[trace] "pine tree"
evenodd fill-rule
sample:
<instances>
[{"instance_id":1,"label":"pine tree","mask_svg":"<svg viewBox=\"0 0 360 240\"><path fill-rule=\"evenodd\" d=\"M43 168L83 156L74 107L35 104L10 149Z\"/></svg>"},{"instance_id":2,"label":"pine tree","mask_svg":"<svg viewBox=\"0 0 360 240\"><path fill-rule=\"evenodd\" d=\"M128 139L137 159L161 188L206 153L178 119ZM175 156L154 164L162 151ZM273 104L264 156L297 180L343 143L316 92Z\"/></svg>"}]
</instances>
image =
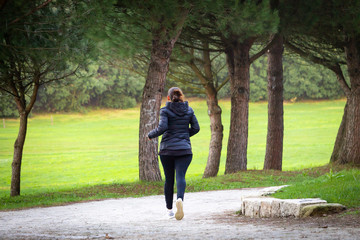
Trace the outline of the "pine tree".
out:
<instances>
[{"instance_id":1,"label":"pine tree","mask_svg":"<svg viewBox=\"0 0 360 240\"><path fill-rule=\"evenodd\" d=\"M282 5L281 12L282 17L287 24L284 29L286 29L286 39L285 43L288 48L305 58L317 64L321 64L331 70L336 74L338 81L346 96L347 100L342 121L339 129L331 159L331 162L343 164L347 163L360 165L360 94L358 86L360 85L360 20L360 2L356 1L345 1L335 0L331 1L319 0L309 2L305 1L284 1ZM347 82L342 71L341 65L346 66L349 76L349 81ZM300 24L297 19L302 19Z\"/></svg>"},{"instance_id":2,"label":"pine tree","mask_svg":"<svg viewBox=\"0 0 360 240\"><path fill-rule=\"evenodd\" d=\"M267 75L268 83L268 125L267 134L266 151L264 163L264 169L282 170L283 137L284 135L284 122L283 115L284 117L283 102L283 65L282 61L284 48L283 43L283 37L281 33L281 22L278 33L272 36L274 43L272 47L268 51L268 71ZM271 3L271 8L275 10L279 7L279 0L273 0Z\"/></svg>"},{"instance_id":3,"label":"pine tree","mask_svg":"<svg viewBox=\"0 0 360 240\"><path fill-rule=\"evenodd\" d=\"M225 173L233 173L238 171L247 169L247 153L248 131L248 115L250 87L250 64L265 52L271 45L269 44L257 54L250 56L250 51L255 42L263 35L276 32L279 19L276 12L271 10L269 1L254 1L244 0L242 1L237 1L217 2L217 5L211 5L208 12L213 22L219 31L221 41L224 47L227 58L227 62L230 79L231 103L231 119L226 162Z\"/></svg>"},{"instance_id":4,"label":"pine tree","mask_svg":"<svg viewBox=\"0 0 360 240\"><path fill-rule=\"evenodd\" d=\"M283 71L282 60L284 47L283 46L283 38L281 34L276 34L272 37L276 40L275 41L274 45L269 49L268 54L268 77L267 75L268 83L268 125L267 136L266 151L264 163L264 169L282 170L283 137L284 133L284 122L283 118L284 114L283 107Z\"/></svg>"},{"instance_id":5,"label":"pine tree","mask_svg":"<svg viewBox=\"0 0 360 240\"><path fill-rule=\"evenodd\" d=\"M228 78L224 77L224 79L219 80L219 73L225 66L223 53L221 53L222 50L210 45L211 39L203 36L196 30L194 30L194 24L189 28L185 28L177 48L181 48L178 59L173 60L180 64L178 68L182 74L176 74L176 80L183 82L185 86L189 86L193 89L196 88L197 92L205 95L208 108L208 115L210 119L210 126L211 134L209 148L209 153L206 167L203 176L204 178L217 176L219 168L222 147L223 133L223 127L221 117L222 110L218 103L218 93L224 85L228 82ZM193 82L184 80L180 78L188 78L189 71L192 72L191 77L198 79L196 87ZM186 35L191 33L192 37L187 37ZM196 34L198 39L193 39Z\"/></svg>"},{"instance_id":6,"label":"pine tree","mask_svg":"<svg viewBox=\"0 0 360 240\"><path fill-rule=\"evenodd\" d=\"M1 41L0 48L0 89L14 98L20 118L20 124L18 136L14 145L14 153L12 165L11 196L15 196L20 195L20 182L22 155L26 136L28 117L35 103L38 91L40 86L53 81L58 81L76 73L80 67L80 63L85 64L86 62L85 56L90 52L90 44L86 39L82 39L84 35L83 28L78 26L83 24L88 13L83 12L83 3L76 4L72 1L60 0L55 2L49 1L4 1L0 7L0 13L1 17L0 28ZM79 63L71 66L70 63Z\"/></svg>"},{"instance_id":7,"label":"pine tree","mask_svg":"<svg viewBox=\"0 0 360 240\"><path fill-rule=\"evenodd\" d=\"M129 42L124 42L136 51L150 49L150 60L144 88L142 96L142 101L140 113L139 140L139 180L156 181L161 180L157 154L158 148L158 140L147 141L147 134L158 125L159 117L159 113L161 104L162 94L164 90L170 59L174 45L178 38L189 13L191 5L184 1L168 0L164 1L160 0L142 1L118 1L116 6L120 13L116 18L125 24L117 26L121 32L126 31L126 35L122 34L122 36L129 38ZM142 47L139 43L143 43Z\"/></svg>"}]
</instances>

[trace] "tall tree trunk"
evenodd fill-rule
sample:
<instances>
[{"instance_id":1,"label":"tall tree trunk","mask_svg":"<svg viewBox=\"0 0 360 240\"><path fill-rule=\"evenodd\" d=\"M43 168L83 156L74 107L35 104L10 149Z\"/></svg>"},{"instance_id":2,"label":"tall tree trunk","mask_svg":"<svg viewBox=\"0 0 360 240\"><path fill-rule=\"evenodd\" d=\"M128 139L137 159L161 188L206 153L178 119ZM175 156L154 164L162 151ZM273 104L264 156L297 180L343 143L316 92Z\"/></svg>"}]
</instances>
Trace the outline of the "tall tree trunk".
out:
<instances>
[{"instance_id":1,"label":"tall tree trunk","mask_svg":"<svg viewBox=\"0 0 360 240\"><path fill-rule=\"evenodd\" d=\"M217 90L214 84L214 79L211 62L210 54L209 47L209 43L203 41L203 57L201 63L204 70L204 73L199 69L195 63L195 56L192 50L190 54L192 58L187 62L188 66L193 70L195 74L199 79L203 87L204 87L207 98L208 113L210 120L211 136L209 148L209 152L208 159L206 167L204 171L203 178L213 177L217 176L219 169L222 146L223 132L223 127L221 117L222 110L218 104Z\"/></svg>"},{"instance_id":2,"label":"tall tree trunk","mask_svg":"<svg viewBox=\"0 0 360 240\"><path fill-rule=\"evenodd\" d=\"M11 79L9 80L12 92L15 98L16 105L19 113L20 119L20 125L18 135L14 145L14 152L12 166L12 174L10 192L11 197L20 195L21 166L22 161L23 149L25 141L27 130L28 116L32 109L36 100L37 95L40 84L40 73L37 68L34 71L35 73L33 81L33 88L29 103L27 105L25 96L26 94L19 72L17 72L17 77L18 81Z\"/></svg>"},{"instance_id":3,"label":"tall tree trunk","mask_svg":"<svg viewBox=\"0 0 360 240\"><path fill-rule=\"evenodd\" d=\"M140 115L139 138L139 176L140 180L155 181L161 181L161 176L158 163L158 139L154 139L153 141L147 141L147 135L152 129L156 128L159 120L159 112L161 104L162 94L164 89L166 76L168 70L171 53L173 48L173 44L171 41L167 42L163 42L160 40L153 40L150 63L144 88L142 98L142 102Z\"/></svg>"},{"instance_id":4,"label":"tall tree trunk","mask_svg":"<svg viewBox=\"0 0 360 240\"><path fill-rule=\"evenodd\" d=\"M269 50L268 55L268 124L267 137L266 152L264 164L264 169L282 170L283 137L284 128L283 115L283 68L282 64L283 48L283 37L277 34L274 36L276 42L274 44Z\"/></svg>"},{"instance_id":5,"label":"tall tree trunk","mask_svg":"<svg viewBox=\"0 0 360 240\"><path fill-rule=\"evenodd\" d=\"M223 127L221 117L222 110L218 104L217 93L215 92L212 93L207 91L207 98L208 114L210 119L211 139L210 138L209 152L207 164L203 176L204 178L213 177L217 176L219 169L221 154L222 147L223 131Z\"/></svg>"},{"instance_id":6,"label":"tall tree trunk","mask_svg":"<svg viewBox=\"0 0 360 240\"><path fill-rule=\"evenodd\" d=\"M219 169L221 155L223 135L223 127L221 117L222 110L218 104L217 91L214 84L214 78L211 64L210 51L203 50L203 57L205 78L201 81L205 89L207 97L208 114L210 119L211 139L210 138L209 152L207 164L203 176L204 178L213 177L217 176ZM209 45L206 41L203 44L204 49L209 49Z\"/></svg>"},{"instance_id":7,"label":"tall tree trunk","mask_svg":"<svg viewBox=\"0 0 360 240\"><path fill-rule=\"evenodd\" d=\"M247 169L247 154L248 132L248 112L249 108L250 78L250 63L249 52L253 43L253 39L247 39L240 43L237 41L232 44L231 47L226 50L228 67L230 76L231 100L231 117L230 128L227 151L227 157L225 170L225 174L233 173L238 171Z\"/></svg>"},{"instance_id":8,"label":"tall tree trunk","mask_svg":"<svg viewBox=\"0 0 360 240\"><path fill-rule=\"evenodd\" d=\"M344 108L344 111L341 123L339 128L338 131L334 146L332 154L330 160L331 163L337 163L339 159L340 154L343 150L346 135L345 135L347 111L347 103Z\"/></svg>"},{"instance_id":9,"label":"tall tree trunk","mask_svg":"<svg viewBox=\"0 0 360 240\"><path fill-rule=\"evenodd\" d=\"M352 37L349 42L345 48L346 58L348 70L351 86L351 94L347 97L347 101L346 110L343 112L346 113L345 134L345 142L341 151L340 152L338 160L336 162L343 164L348 163L356 165L360 165L360 41Z\"/></svg>"},{"instance_id":10,"label":"tall tree trunk","mask_svg":"<svg viewBox=\"0 0 360 240\"><path fill-rule=\"evenodd\" d=\"M348 104L346 103L341 123L339 128L338 131L333 150L330 160L330 163L337 163L338 160L341 152L343 152L346 135L345 128L346 130L347 109ZM350 97L351 93L351 89L346 81L341 68L340 65L336 64L336 65L328 67L331 70L336 74L337 79L345 94L347 98Z\"/></svg>"},{"instance_id":11,"label":"tall tree trunk","mask_svg":"<svg viewBox=\"0 0 360 240\"><path fill-rule=\"evenodd\" d=\"M161 181L161 175L158 162L158 138L151 141L147 141L147 134L156 127L159 121L159 115L163 90L164 90L166 77L169 67L170 57L175 43L180 35L185 21L189 11L183 8L177 23L173 26L175 33L172 37L167 34L174 31L170 31L165 26L157 30L153 30L153 36L150 62L142 97L142 102L140 112L139 141L139 179L146 181Z\"/></svg>"},{"instance_id":12,"label":"tall tree trunk","mask_svg":"<svg viewBox=\"0 0 360 240\"><path fill-rule=\"evenodd\" d=\"M150 62L142 97L142 103L140 113L139 140L139 179L147 181L161 181L161 175L158 162L158 140L147 141L147 134L156 127L159 121L159 115L163 90L164 90L166 77L169 66L170 58L174 45L178 38L181 32L182 26L187 15L184 15L180 22L178 27L179 29L176 36L167 41L156 38L162 35L160 33L155 35L152 42L152 46Z\"/></svg>"},{"instance_id":13,"label":"tall tree trunk","mask_svg":"<svg viewBox=\"0 0 360 240\"><path fill-rule=\"evenodd\" d=\"M11 191L9 196L16 196L20 195L20 190L21 168L23 149L25 141L27 131L28 115L25 111L21 111L23 112L20 112L20 125L18 135L14 145L14 152L12 166Z\"/></svg>"}]
</instances>

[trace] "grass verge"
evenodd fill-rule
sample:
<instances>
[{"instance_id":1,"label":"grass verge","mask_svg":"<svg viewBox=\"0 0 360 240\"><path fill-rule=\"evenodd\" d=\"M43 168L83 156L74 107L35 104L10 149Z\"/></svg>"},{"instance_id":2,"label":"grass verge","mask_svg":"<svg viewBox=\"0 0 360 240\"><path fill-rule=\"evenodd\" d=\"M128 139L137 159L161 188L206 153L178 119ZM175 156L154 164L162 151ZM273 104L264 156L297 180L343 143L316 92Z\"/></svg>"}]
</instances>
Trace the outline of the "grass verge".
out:
<instances>
[{"instance_id":1,"label":"grass verge","mask_svg":"<svg viewBox=\"0 0 360 240\"><path fill-rule=\"evenodd\" d=\"M303 181L295 183L288 187L281 190L273 195L274 197L283 199L308 198L320 198L325 200L331 203L339 203L344 205L349 208L353 208L360 207L360 169L345 169L338 171L330 169L327 173L319 177L312 179L307 179Z\"/></svg>"},{"instance_id":2,"label":"grass verge","mask_svg":"<svg viewBox=\"0 0 360 240\"><path fill-rule=\"evenodd\" d=\"M187 192L192 192L218 190L246 188L253 187L263 187L281 185L292 185L273 195L274 197L283 198L295 198L318 197L328 201L340 203L352 208L360 207L360 169L348 169L326 165L322 167L300 170L302 171L262 171L258 170L244 171L233 174L223 175L213 178L204 179L200 178L191 178L187 179ZM27 194L17 197L0 197L0 210L22 209L26 208L63 205L71 203L112 198L135 197L163 194L163 182L138 182L106 184L68 189L51 192L51 191L33 194Z\"/></svg>"}]
</instances>

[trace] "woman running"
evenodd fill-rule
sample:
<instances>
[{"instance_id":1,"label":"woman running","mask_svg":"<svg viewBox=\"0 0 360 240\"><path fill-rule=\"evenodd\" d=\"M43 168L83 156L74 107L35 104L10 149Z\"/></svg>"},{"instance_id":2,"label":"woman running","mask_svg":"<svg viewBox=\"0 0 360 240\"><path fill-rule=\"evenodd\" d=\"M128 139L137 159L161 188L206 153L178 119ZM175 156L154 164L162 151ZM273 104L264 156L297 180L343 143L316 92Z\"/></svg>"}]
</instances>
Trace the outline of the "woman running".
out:
<instances>
[{"instance_id":1,"label":"woman running","mask_svg":"<svg viewBox=\"0 0 360 240\"><path fill-rule=\"evenodd\" d=\"M166 107L161 108L160 113L160 119L158 127L148 133L148 137L150 140L163 134L160 145L160 149L159 153L161 162L165 173L165 181L164 190L168 217L170 218L174 217L173 206L174 183L175 173L176 171L177 197L176 206L177 210L175 214L175 219L180 220L184 217L183 204L186 184L185 177L186 172L192 160L192 152L190 138L192 136L199 132L200 128L193 110L184 99L184 95L179 87L171 87L168 92Z\"/></svg>"}]
</instances>

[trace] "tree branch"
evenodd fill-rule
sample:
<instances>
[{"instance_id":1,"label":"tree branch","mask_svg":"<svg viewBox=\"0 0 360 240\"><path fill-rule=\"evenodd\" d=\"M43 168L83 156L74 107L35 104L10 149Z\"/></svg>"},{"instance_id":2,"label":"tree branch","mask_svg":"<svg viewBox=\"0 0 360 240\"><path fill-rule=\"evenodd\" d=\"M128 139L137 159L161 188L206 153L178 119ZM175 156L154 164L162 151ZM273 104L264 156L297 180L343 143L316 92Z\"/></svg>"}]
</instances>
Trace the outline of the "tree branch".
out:
<instances>
[{"instance_id":1,"label":"tree branch","mask_svg":"<svg viewBox=\"0 0 360 240\"><path fill-rule=\"evenodd\" d=\"M189 52L183 48L181 47L180 49L183 55L186 56L190 56L193 60L197 60L195 61L202 63L200 64L204 64L204 63L203 59L199 58L194 55L194 50L192 47L190 50L190 52ZM177 61L180 62L182 61ZM187 62L182 62L185 63Z\"/></svg>"},{"instance_id":2,"label":"tree branch","mask_svg":"<svg viewBox=\"0 0 360 240\"><path fill-rule=\"evenodd\" d=\"M2 87L0 87L0 91L1 90L13 96L14 97L16 97L16 95L15 95L10 91Z\"/></svg>"},{"instance_id":3,"label":"tree branch","mask_svg":"<svg viewBox=\"0 0 360 240\"><path fill-rule=\"evenodd\" d=\"M193 70L195 74L199 79L203 86L206 86L208 82L207 79L202 73L193 61L191 61L186 64Z\"/></svg>"},{"instance_id":4,"label":"tree branch","mask_svg":"<svg viewBox=\"0 0 360 240\"><path fill-rule=\"evenodd\" d=\"M330 71L331 70L335 73L339 83L345 93L345 94L347 97L350 96L351 92L351 89L347 83L344 76L340 66L341 65L337 64L333 67L330 67Z\"/></svg>"},{"instance_id":5,"label":"tree branch","mask_svg":"<svg viewBox=\"0 0 360 240\"><path fill-rule=\"evenodd\" d=\"M224 64L219 68L218 67L217 71L214 71L215 76L216 75L221 71L228 65L226 63Z\"/></svg>"},{"instance_id":6,"label":"tree branch","mask_svg":"<svg viewBox=\"0 0 360 240\"><path fill-rule=\"evenodd\" d=\"M215 56L210 59L211 63L212 62L223 53L221 52L219 52L219 53L215 55Z\"/></svg>"},{"instance_id":7,"label":"tree branch","mask_svg":"<svg viewBox=\"0 0 360 240\"><path fill-rule=\"evenodd\" d=\"M202 84L199 84L193 83L189 81L184 80L170 73L169 72L168 77L171 79L173 79L178 82L182 83L187 84L187 86L193 90L196 90L191 92L193 93L196 93L205 94L205 92L203 88ZM202 87L196 87L196 85L200 86Z\"/></svg>"},{"instance_id":8,"label":"tree branch","mask_svg":"<svg viewBox=\"0 0 360 240\"><path fill-rule=\"evenodd\" d=\"M348 96L350 95L351 89L345 80L345 78L341 69L339 63L334 63L324 59L308 54L300 49L296 47L287 41L284 41L285 45L290 48L289 49L298 54L302 57L312 62L323 66L329 69L335 73L337 77L339 83L343 90L347 97Z\"/></svg>"},{"instance_id":9,"label":"tree branch","mask_svg":"<svg viewBox=\"0 0 360 240\"><path fill-rule=\"evenodd\" d=\"M26 106L25 111L26 113L30 113L30 112L33 107L36 100L37 94L40 84L40 76L38 71L36 71L34 75L34 86L32 94L30 98L30 101L28 105Z\"/></svg>"},{"instance_id":10,"label":"tree branch","mask_svg":"<svg viewBox=\"0 0 360 240\"><path fill-rule=\"evenodd\" d=\"M30 48L18 46L15 46L7 44L0 43L1 46L13 48L18 49L34 50L58 50L61 48L46 48L44 47Z\"/></svg>"},{"instance_id":11,"label":"tree branch","mask_svg":"<svg viewBox=\"0 0 360 240\"><path fill-rule=\"evenodd\" d=\"M273 46L276 40L278 39L279 35L277 34L275 34L272 39L264 48L254 55L250 57L250 63L252 63L260 57Z\"/></svg>"},{"instance_id":12,"label":"tree branch","mask_svg":"<svg viewBox=\"0 0 360 240\"><path fill-rule=\"evenodd\" d=\"M182 8L180 20L177 22L175 27L177 30L176 36L175 36L173 40L175 44L179 37L182 31L183 26L187 17L189 13L189 9L185 9L184 11Z\"/></svg>"},{"instance_id":13,"label":"tree branch","mask_svg":"<svg viewBox=\"0 0 360 240\"><path fill-rule=\"evenodd\" d=\"M225 87L225 85L230 79L230 75L228 75L225 79L221 85L216 88L216 91L219 92L224 85Z\"/></svg>"},{"instance_id":14,"label":"tree branch","mask_svg":"<svg viewBox=\"0 0 360 240\"><path fill-rule=\"evenodd\" d=\"M23 18L32 14L38 10L44 7L49 4L52 0L47 0L47 1L41 4L37 7L31 10L26 14L21 17L19 17L15 19L11 22L8 24L10 25L15 23L19 21Z\"/></svg>"},{"instance_id":15,"label":"tree branch","mask_svg":"<svg viewBox=\"0 0 360 240\"><path fill-rule=\"evenodd\" d=\"M218 52L224 52L224 49L214 49L208 48L210 49L205 49L201 47L198 47L186 44L187 43L183 43L179 41L177 41L176 44L183 46L187 48L191 48L197 50L203 51Z\"/></svg>"},{"instance_id":16,"label":"tree branch","mask_svg":"<svg viewBox=\"0 0 360 240\"><path fill-rule=\"evenodd\" d=\"M177 74L181 75L185 77L192 78L194 77L192 74L186 73L179 71L174 70L170 70L169 72L174 75Z\"/></svg>"},{"instance_id":17,"label":"tree branch","mask_svg":"<svg viewBox=\"0 0 360 240\"><path fill-rule=\"evenodd\" d=\"M73 69L75 70L67 74L57 78L53 78L47 81L42 81L44 82L39 83L39 85L43 85L51 82L59 80L64 79L70 76L75 74L79 68L79 66L77 66L76 69Z\"/></svg>"},{"instance_id":18,"label":"tree branch","mask_svg":"<svg viewBox=\"0 0 360 240\"><path fill-rule=\"evenodd\" d=\"M314 63L322 65L330 69L330 68L335 66L336 65L329 61L312 55L307 53L299 48L298 48L289 42L285 40L284 43L289 49L295 53L296 53L302 57Z\"/></svg>"}]
</instances>

